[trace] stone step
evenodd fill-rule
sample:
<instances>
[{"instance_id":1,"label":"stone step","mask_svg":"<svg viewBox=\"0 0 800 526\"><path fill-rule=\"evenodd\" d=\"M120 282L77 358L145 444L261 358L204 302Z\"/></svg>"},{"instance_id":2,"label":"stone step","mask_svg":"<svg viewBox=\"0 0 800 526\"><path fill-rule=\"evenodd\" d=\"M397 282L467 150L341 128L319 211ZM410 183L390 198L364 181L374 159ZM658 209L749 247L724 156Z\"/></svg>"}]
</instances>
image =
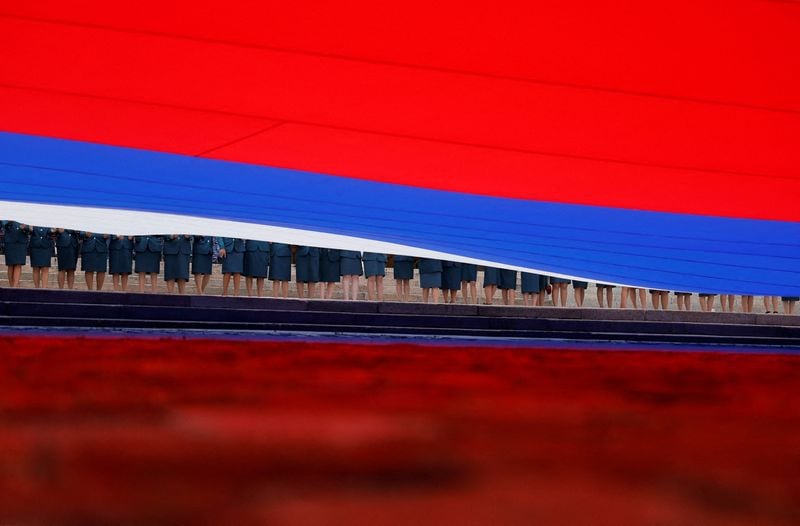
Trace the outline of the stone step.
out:
<instances>
[{"instance_id":1,"label":"stone step","mask_svg":"<svg viewBox=\"0 0 800 526\"><path fill-rule=\"evenodd\" d=\"M107 293L46 290L0 289L0 327L35 328L142 330L189 330L211 332L295 332L322 334L404 335L429 337L502 338L577 340L785 346L795 346L800 339L800 320L795 316L774 316L750 314L580 309L497 307L458 305L430 305L405 303L321 301Z\"/></svg>"}]
</instances>

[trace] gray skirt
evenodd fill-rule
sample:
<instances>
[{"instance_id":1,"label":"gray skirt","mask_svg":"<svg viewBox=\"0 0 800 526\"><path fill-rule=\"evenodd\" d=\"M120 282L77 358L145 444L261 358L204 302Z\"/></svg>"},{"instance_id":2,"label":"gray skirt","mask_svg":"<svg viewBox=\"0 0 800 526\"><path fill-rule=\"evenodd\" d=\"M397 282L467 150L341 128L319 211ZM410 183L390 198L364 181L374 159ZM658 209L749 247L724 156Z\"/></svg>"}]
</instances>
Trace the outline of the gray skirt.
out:
<instances>
[{"instance_id":1,"label":"gray skirt","mask_svg":"<svg viewBox=\"0 0 800 526\"><path fill-rule=\"evenodd\" d=\"M189 280L190 254L166 254L164 258L164 281L179 280Z\"/></svg>"},{"instance_id":2,"label":"gray skirt","mask_svg":"<svg viewBox=\"0 0 800 526\"><path fill-rule=\"evenodd\" d=\"M108 253L91 252L81 253L81 270L88 272L107 272L108 262Z\"/></svg>"},{"instance_id":3,"label":"gray skirt","mask_svg":"<svg viewBox=\"0 0 800 526\"><path fill-rule=\"evenodd\" d=\"M135 252L135 273L153 273L157 274L160 273L160 252L143 251L145 252Z\"/></svg>"}]
</instances>

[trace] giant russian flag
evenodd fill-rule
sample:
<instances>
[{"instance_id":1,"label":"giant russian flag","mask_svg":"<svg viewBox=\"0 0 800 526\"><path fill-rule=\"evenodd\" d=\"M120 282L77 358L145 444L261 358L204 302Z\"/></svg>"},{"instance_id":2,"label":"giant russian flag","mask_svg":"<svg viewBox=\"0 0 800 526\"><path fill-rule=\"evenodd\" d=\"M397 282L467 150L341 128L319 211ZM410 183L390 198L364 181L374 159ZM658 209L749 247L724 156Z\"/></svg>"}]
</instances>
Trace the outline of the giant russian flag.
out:
<instances>
[{"instance_id":1,"label":"giant russian flag","mask_svg":"<svg viewBox=\"0 0 800 526\"><path fill-rule=\"evenodd\" d=\"M473 261L599 281L674 290L787 295L800 295L800 5L794 2L752 0L519 2L269 2L140 1L128 7L115 2L34 0L0 5L0 216L25 222L124 234L193 232Z\"/></svg>"}]
</instances>

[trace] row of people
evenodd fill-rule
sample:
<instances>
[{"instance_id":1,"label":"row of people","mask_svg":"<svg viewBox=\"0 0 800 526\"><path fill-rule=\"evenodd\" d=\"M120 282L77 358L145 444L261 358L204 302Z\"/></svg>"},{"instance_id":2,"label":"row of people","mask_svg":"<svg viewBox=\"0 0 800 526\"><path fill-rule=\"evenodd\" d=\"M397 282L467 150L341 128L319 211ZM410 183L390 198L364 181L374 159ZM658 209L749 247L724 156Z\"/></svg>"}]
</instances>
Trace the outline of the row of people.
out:
<instances>
[{"instance_id":1,"label":"row of people","mask_svg":"<svg viewBox=\"0 0 800 526\"><path fill-rule=\"evenodd\" d=\"M222 295L239 294L243 275L248 296L263 296L266 278L273 282L273 297L288 297L292 263L292 250L289 244L231 238L181 235L151 236L119 236L24 225L10 221L3 221L9 286L18 286L22 266L29 250L35 287L46 287L52 257L55 253L58 264L58 284L60 288L73 288L79 255L88 290L102 290L107 272L111 274L114 291L127 291L129 274L138 273L138 290L156 292L161 262L164 261L164 278L168 292L184 293L191 274L194 278L196 294L205 294L212 272L212 263L215 256L222 262ZM387 255L377 253L299 246L294 253L297 297L333 299L336 283L342 282L344 300L358 299L360 285L359 276L366 275L368 299L382 302ZM476 265L420 257L418 265L423 302L438 302L441 294L445 303L456 303L459 290L465 303L478 303L477 285L478 269ZM572 283L575 305L583 306L588 282L521 272L519 282L524 306L541 306L551 291L554 306L568 306L568 286ZM492 305L499 288L503 305L516 305L517 275L515 270L486 267L484 271L483 304ZM399 301L410 301L415 257L398 255L393 257L396 296ZM647 308L647 290L622 287L619 308ZM614 285L596 284L597 302L602 309L614 306ZM668 309L669 291L649 290L653 309ZM691 293L677 292L676 297L679 310L691 310ZM699 294L702 311L712 311L716 294ZM720 295L722 312L734 312L734 295ZM753 312L754 296L741 296L742 312ZM783 297L783 312L793 314L797 298ZM777 312L777 297L764 297L765 312Z\"/></svg>"}]
</instances>

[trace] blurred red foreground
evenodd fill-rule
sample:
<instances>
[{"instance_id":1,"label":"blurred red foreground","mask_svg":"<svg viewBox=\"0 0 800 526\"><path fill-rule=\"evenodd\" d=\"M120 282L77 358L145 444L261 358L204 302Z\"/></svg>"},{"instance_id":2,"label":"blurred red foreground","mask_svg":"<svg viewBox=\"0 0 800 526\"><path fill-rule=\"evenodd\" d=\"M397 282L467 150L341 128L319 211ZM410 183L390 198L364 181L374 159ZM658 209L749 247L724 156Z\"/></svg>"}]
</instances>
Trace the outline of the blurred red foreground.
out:
<instances>
[{"instance_id":1,"label":"blurred red foreground","mask_svg":"<svg viewBox=\"0 0 800 526\"><path fill-rule=\"evenodd\" d=\"M30 525L53 524L490 524L796 524L800 519L800 452L799 355L588 351L556 349L212 340L4 337L0 341L0 524Z\"/></svg>"}]
</instances>

